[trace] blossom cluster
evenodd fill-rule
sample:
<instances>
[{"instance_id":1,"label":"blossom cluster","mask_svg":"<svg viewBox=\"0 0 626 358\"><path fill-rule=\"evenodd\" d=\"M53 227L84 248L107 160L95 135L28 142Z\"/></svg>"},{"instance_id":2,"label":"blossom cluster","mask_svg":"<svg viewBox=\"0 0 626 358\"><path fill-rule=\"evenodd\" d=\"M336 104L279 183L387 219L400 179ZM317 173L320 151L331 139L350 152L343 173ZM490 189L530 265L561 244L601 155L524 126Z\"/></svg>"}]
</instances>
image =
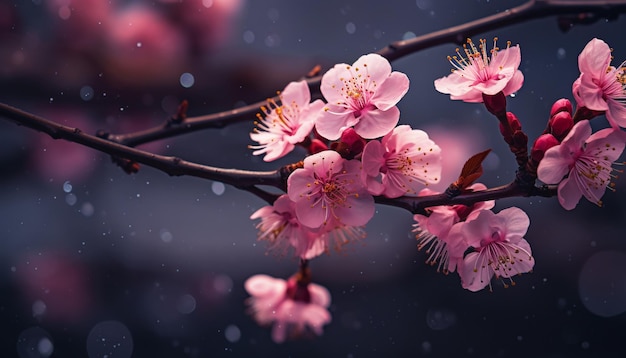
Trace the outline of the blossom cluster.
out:
<instances>
[{"instance_id":1,"label":"blossom cluster","mask_svg":"<svg viewBox=\"0 0 626 358\"><path fill-rule=\"evenodd\" d=\"M263 155L266 162L286 156L299 145L309 152L287 179L287 190L270 205L260 208L250 217L258 220L259 239L269 242L270 249L284 253L291 249L300 261L300 271L287 281L257 274L246 282L246 289L252 296L250 304L255 319L262 324L273 324L273 340L283 342L288 334L321 333L323 325L330 322L330 294L321 286L311 283L308 260L365 236L364 226L373 218L375 198L423 197L439 195L426 187L441 180L442 151L424 131L400 124L398 103L408 91L409 80L405 74L393 71L388 61L379 54L361 56L353 65L337 64L322 76L320 90L325 100L312 101L307 82L290 82L279 95L278 101L270 99L257 118L256 127L250 138L259 144L251 147L256 155ZM620 127L626 127L626 63L611 67L611 50L602 40L592 39L579 56L580 75L572 87L577 109L565 98L553 104L545 131L536 138L528 153L528 137L516 115L506 111L506 98L522 88L524 77L520 70L521 50L509 42L505 49L498 48L495 39L491 50L484 39L477 44L470 40L449 59L453 67L452 73L434 81L435 90L449 95L452 100L483 104L500 121L500 131L520 167L515 183L524 186L555 185L560 203L566 210L572 210L583 196L599 206L607 188L612 189L613 167L625 148L626 137ZM437 267L437 272L458 273L463 288L476 292L491 286L494 276L505 287L515 284L513 276L532 271L534 264L531 247L525 237L531 220L521 208L509 207L494 213L495 200L468 204L430 206L414 215L417 248L426 252L426 263ZM483 171L470 157L459 178L445 193L450 196L488 190L484 184L474 183ZM590 119L605 113L610 127L592 133Z\"/></svg>"},{"instance_id":2,"label":"blossom cluster","mask_svg":"<svg viewBox=\"0 0 626 358\"><path fill-rule=\"evenodd\" d=\"M353 65L337 64L322 77L320 90L326 101L318 100L312 102L308 84L304 81L289 83L279 95L280 105L271 99L258 117L257 126L250 137L260 144L251 147L257 155L264 154L264 161L272 161L288 154L298 145L305 147L310 154L288 178L286 194L278 198L273 205L261 208L251 216L259 220L259 237L270 242L272 248L286 249L293 246L296 255L302 259L310 259L364 235L362 228L374 216L374 195L395 198L406 195L416 195L424 186L439 182L441 171L441 150L424 131L412 128L408 125L399 125L400 111L396 105L408 90L409 80L405 74L392 70L389 62L378 54L369 54L361 57Z\"/></svg>"}]
</instances>

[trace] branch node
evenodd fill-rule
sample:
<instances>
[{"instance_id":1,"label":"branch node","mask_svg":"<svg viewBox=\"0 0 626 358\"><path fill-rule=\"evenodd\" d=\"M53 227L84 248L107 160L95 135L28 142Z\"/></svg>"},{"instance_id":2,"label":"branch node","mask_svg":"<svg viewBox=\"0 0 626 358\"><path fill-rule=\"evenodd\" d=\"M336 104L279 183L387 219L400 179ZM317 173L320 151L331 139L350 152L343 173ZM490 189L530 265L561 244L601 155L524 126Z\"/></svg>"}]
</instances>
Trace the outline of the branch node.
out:
<instances>
[{"instance_id":1,"label":"branch node","mask_svg":"<svg viewBox=\"0 0 626 358\"><path fill-rule=\"evenodd\" d=\"M178 124L184 122L187 117L187 111L189 104L187 100L182 100L178 107L176 114L171 116L168 120L167 125Z\"/></svg>"}]
</instances>

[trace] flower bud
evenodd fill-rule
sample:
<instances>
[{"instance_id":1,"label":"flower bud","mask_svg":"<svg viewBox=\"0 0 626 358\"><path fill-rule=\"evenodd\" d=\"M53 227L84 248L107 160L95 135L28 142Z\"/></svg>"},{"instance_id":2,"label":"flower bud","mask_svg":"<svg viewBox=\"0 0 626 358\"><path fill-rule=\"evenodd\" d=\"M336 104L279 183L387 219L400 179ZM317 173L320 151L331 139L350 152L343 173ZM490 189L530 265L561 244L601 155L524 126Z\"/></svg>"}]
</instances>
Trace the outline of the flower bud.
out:
<instances>
[{"instance_id":1,"label":"flower bud","mask_svg":"<svg viewBox=\"0 0 626 358\"><path fill-rule=\"evenodd\" d=\"M571 115L573 108L572 110L572 105L570 101L567 99L563 98L554 102L550 112L550 116L551 118L555 116L557 114L561 112L566 112L570 114Z\"/></svg>"},{"instance_id":2,"label":"flower bud","mask_svg":"<svg viewBox=\"0 0 626 358\"><path fill-rule=\"evenodd\" d=\"M512 135L517 131L521 130L522 126L521 127L521 123L517 118L512 112L507 112L506 114L508 123L511 130L511 133L507 133L507 132L501 122L499 125L500 131L506 142L510 144L513 140Z\"/></svg>"},{"instance_id":3,"label":"flower bud","mask_svg":"<svg viewBox=\"0 0 626 358\"><path fill-rule=\"evenodd\" d=\"M550 131L554 136L557 140L562 141L566 135L567 135L574 124L573 120L570 113L566 112L559 112L552 116L549 122Z\"/></svg>"},{"instance_id":4,"label":"flower bud","mask_svg":"<svg viewBox=\"0 0 626 358\"><path fill-rule=\"evenodd\" d=\"M483 101L486 107L489 112L497 117L499 117L506 112L506 97L502 91L494 95L489 95L483 94Z\"/></svg>"},{"instance_id":5,"label":"flower bud","mask_svg":"<svg viewBox=\"0 0 626 358\"><path fill-rule=\"evenodd\" d=\"M551 134L547 133L549 134L544 134L538 137L535 141L532 147L531 152L531 157L534 162L539 163L548 149L554 146L559 145L559 141Z\"/></svg>"},{"instance_id":6,"label":"flower bud","mask_svg":"<svg viewBox=\"0 0 626 358\"><path fill-rule=\"evenodd\" d=\"M366 142L362 137L357 134L353 128L348 128L341 133L340 142L331 144L331 149L333 149L341 154L343 158L349 159L353 158L362 152Z\"/></svg>"},{"instance_id":7,"label":"flower bud","mask_svg":"<svg viewBox=\"0 0 626 358\"><path fill-rule=\"evenodd\" d=\"M321 152L325 150L328 150L328 146L322 141L316 138L312 139L308 149L309 154L315 154Z\"/></svg>"}]
</instances>

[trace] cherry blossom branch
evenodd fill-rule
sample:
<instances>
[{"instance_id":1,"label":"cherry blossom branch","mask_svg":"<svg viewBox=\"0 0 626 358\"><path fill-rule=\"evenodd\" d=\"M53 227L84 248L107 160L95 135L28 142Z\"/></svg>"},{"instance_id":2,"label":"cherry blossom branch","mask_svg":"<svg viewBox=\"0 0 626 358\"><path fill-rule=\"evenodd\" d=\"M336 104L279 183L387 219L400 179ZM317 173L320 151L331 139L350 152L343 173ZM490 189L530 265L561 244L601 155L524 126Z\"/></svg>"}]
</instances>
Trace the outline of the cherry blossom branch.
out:
<instances>
[{"instance_id":1,"label":"cherry blossom branch","mask_svg":"<svg viewBox=\"0 0 626 358\"><path fill-rule=\"evenodd\" d=\"M235 169L227 169L208 166L186 161L176 157L159 155L130 147L88 134L77 128L66 126L60 124L21 110L5 104L0 103L0 115L12 121L21 126L25 126L50 135L54 139L63 139L89 147L105 153L141 163L162 171L172 176L180 176L185 175L218 181L243 189L256 185L263 185L272 186L284 190L285 186L287 173L282 169L271 171L250 171Z\"/></svg>"},{"instance_id":2,"label":"cherry blossom branch","mask_svg":"<svg viewBox=\"0 0 626 358\"><path fill-rule=\"evenodd\" d=\"M577 24L589 24L603 18L614 19L621 13L626 13L626 0L586 1L544 0L533 0L521 5L490 16L420 36L407 40L394 42L377 52L391 62L398 59L425 49L448 43L462 44L467 38L484 32L530 20L559 15L566 16L559 19L559 26L565 31ZM246 106L230 110L202 116L184 118L183 120L168 120L164 124L138 132L123 134L107 134L106 139L129 146L133 146L200 130L212 128L221 128L227 125L254 119L261 106L265 105L267 101L260 101ZM322 76L318 74L320 68L316 68L307 75L306 80L312 93L318 93ZM278 96L273 99L278 101Z\"/></svg>"},{"instance_id":3,"label":"cherry blossom branch","mask_svg":"<svg viewBox=\"0 0 626 358\"><path fill-rule=\"evenodd\" d=\"M275 187L285 191L287 178L291 172L299 167L298 162L273 171L250 171L235 169L228 169L203 165L186 161L176 157L160 155L129 147L85 133L78 128L65 126L19 109L0 103L0 115L20 125L48 134L54 139L63 139L92 148L115 157L121 157L144 164L164 172L172 176L181 176L185 175L222 182L247 191L270 203L276 199L277 195L265 191L255 186L262 185ZM520 185L517 180L507 185L481 191L464 193L455 196L446 193L419 197L403 197L391 199L380 196L376 198L376 202L405 209L412 213L424 213L425 208L433 206L462 204L467 205L482 201L521 196L535 196L550 197L556 195L556 189L552 187L531 187Z\"/></svg>"},{"instance_id":4,"label":"cherry blossom branch","mask_svg":"<svg viewBox=\"0 0 626 358\"><path fill-rule=\"evenodd\" d=\"M439 194L417 197L403 197L392 199L380 196L375 198L377 203L402 208L414 214L426 214L426 208L444 205L463 205L470 206L476 203L491 200L495 200L514 197L529 197L533 196L546 197L552 197L557 195L557 186L551 186L531 187L524 185L517 180L508 184L497 187L479 191L466 192L456 196L452 196L447 192Z\"/></svg>"}]
</instances>

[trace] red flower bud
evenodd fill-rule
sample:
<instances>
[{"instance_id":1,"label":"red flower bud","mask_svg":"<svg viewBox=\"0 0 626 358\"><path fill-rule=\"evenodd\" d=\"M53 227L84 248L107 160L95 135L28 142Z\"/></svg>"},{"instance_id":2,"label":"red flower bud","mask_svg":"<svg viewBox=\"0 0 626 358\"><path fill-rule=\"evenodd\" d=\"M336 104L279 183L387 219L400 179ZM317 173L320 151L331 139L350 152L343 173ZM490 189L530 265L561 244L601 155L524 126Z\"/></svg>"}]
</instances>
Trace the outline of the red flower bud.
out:
<instances>
[{"instance_id":1,"label":"red flower bud","mask_svg":"<svg viewBox=\"0 0 626 358\"><path fill-rule=\"evenodd\" d=\"M309 154L315 154L323 151L328 149L328 146L322 141L316 138L312 139L308 149Z\"/></svg>"},{"instance_id":2,"label":"red flower bud","mask_svg":"<svg viewBox=\"0 0 626 358\"><path fill-rule=\"evenodd\" d=\"M517 118L512 112L507 112L506 114L508 122L509 125L511 129L511 133L507 133L502 123L499 125L500 131L504 138L506 142L510 144L512 140L512 135L517 131L521 130L522 126L521 127L521 123Z\"/></svg>"},{"instance_id":3,"label":"red flower bud","mask_svg":"<svg viewBox=\"0 0 626 358\"><path fill-rule=\"evenodd\" d=\"M552 116L549 122L550 131L554 136L557 140L562 141L566 135L567 135L574 124L573 120L570 113L566 112L559 112Z\"/></svg>"},{"instance_id":4,"label":"red flower bud","mask_svg":"<svg viewBox=\"0 0 626 358\"><path fill-rule=\"evenodd\" d=\"M550 113L550 117L552 117L561 112L566 112L570 114L571 115L573 108L572 110L572 105L570 101L567 99L563 98L556 101L555 102L552 107Z\"/></svg>"},{"instance_id":5,"label":"red flower bud","mask_svg":"<svg viewBox=\"0 0 626 358\"><path fill-rule=\"evenodd\" d=\"M502 91L494 95L489 95L483 94L483 101L486 107L489 112L497 117L503 115L506 111L506 97Z\"/></svg>"},{"instance_id":6,"label":"red flower bud","mask_svg":"<svg viewBox=\"0 0 626 358\"><path fill-rule=\"evenodd\" d=\"M534 162L539 163L548 149L554 146L559 145L559 141L551 134L547 133L549 134L544 134L538 137L535 141L531 150L531 157Z\"/></svg>"},{"instance_id":7,"label":"red flower bud","mask_svg":"<svg viewBox=\"0 0 626 358\"><path fill-rule=\"evenodd\" d=\"M362 152L366 142L362 137L357 134L353 128L349 128L344 130L340 138L340 142L344 144L350 156L354 157L355 156Z\"/></svg>"}]
</instances>

